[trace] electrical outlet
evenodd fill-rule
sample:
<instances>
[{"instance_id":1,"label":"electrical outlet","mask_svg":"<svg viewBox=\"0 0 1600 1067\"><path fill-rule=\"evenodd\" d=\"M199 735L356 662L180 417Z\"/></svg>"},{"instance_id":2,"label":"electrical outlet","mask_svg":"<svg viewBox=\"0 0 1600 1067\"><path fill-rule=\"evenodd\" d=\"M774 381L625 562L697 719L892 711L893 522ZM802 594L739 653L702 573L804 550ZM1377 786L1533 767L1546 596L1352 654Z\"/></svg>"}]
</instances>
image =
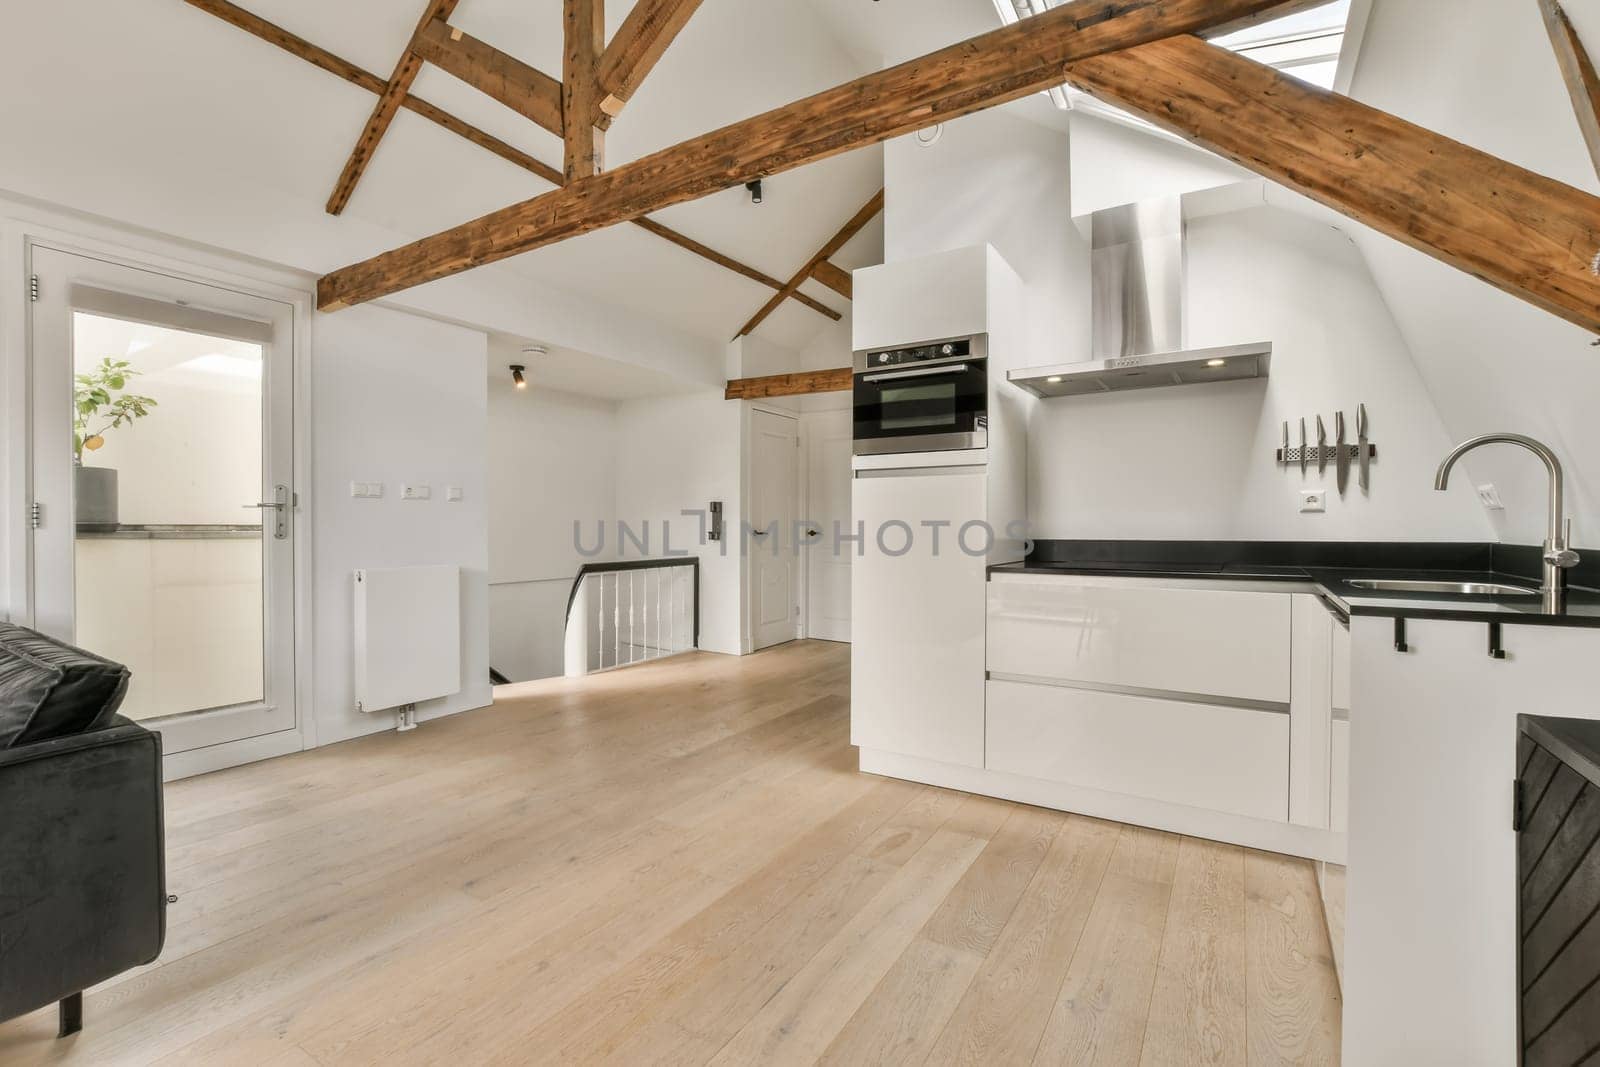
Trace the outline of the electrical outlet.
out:
<instances>
[{"instance_id":1,"label":"electrical outlet","mask_svg":"<svg viewBox=\"0 0 1600 1067\"><path fill-rule=\"evenodd\" d=\"M424 484L402 484L402 500L426 500L431 499L431 487Z\"/></svg>"},{"instance_id":2,"label":"electrical outlet","mask_svg":"<svg viewBox=\"0 0 1600 1067\"><path fill-rule=\"evenodd\" d=\"M1481 504L1488 510L1504 510L1505 507L1495 485L1490 482L1476 487L1477 496Z\"/></svg>"},{"instance_id":3,"label":"electrical outlet","mask_svg":"<svg viewBox=\"0 0 1600 1067\"><path fill-rule=\"evenodd\" d=\"M1322 490L1302 489L1300 493L1300 513L1321 513L1326 511L1326 492Z\"/></svg>"}]
</instances>

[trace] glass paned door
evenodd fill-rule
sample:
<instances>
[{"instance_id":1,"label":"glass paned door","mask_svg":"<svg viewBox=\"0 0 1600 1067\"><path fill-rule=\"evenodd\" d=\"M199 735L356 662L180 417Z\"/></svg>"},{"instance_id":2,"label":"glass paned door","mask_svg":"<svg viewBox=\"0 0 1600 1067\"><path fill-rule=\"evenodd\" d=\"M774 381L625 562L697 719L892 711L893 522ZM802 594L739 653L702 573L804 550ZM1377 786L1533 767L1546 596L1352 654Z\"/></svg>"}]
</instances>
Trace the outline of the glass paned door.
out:
<instances>
[{"instance_id":1,"label":"glass paned door","mask_svg":"<svg viewBox=\"0 0 1600 1067\"><path fill-rule=\"evenodd\" d=\"M37 246L31 260L42 285L33 309L33 496L40 509L33 539L34 625L130 667L133 676L121 713L161 731L167 752L184 751L293 728L293 556L291 308L286 304Z\"/></svg>"}]
</instances>

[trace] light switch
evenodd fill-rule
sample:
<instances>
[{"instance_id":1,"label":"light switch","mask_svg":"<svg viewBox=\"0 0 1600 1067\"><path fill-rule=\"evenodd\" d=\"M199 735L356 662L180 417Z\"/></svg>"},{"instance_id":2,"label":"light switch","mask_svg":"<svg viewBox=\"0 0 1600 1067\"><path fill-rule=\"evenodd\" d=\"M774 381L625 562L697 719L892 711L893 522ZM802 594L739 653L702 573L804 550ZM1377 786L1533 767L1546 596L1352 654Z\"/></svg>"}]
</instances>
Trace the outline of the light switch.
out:
<instances>
[{"instance_id":1,"label":"light switch","mask_svg":"<svg viewBox=\"0 0 1600 1067\"><path fill-rule=\"evenodd\" d=\"M367 497L374 499L380 499L384 497L385 489L384 483L380 482L367 482Z\"/></svg>"},{"instance_id":2,"label":"light switch","mask_svg":"<svg viewBox=\"0 0 1600 1067\"><path fill-rule=\"evenodd\" d=\"M1300 493L1300 513L1321 513L1326 511L1326 493L1322 490L1302 489Z\"/></svg>"},{"instance_id":3,"label":"light switch","mask_svg":"<svg viewBox=\"0 0 1600 1067\"><path fill-rule=\"evenodd\" d=\"M448 486L446 492L446 500L449 502L461 502L464 496L462 487L456 486Z\"/></svg>"},{"instance_id":4,"label":"light switch","mask_svg":"<svg viewBox=\"0 0 1600 1067\"><path fill-rule=\"evenodd\" d=\"M350 497L359 499L367 497L367 483L356 481L350 482Z\"/></svg>"},{"instance_id":5,"label":"light switch","mask_svg":"<svg viewBox=\"0 0 1600 1067\"><path fill-rule=\"evenodd\" d=\"M1496 486L1492 483L1487 483L1476 487L1476 492L1481 504L1488 510L1504 510L1504 505Z\"/></svg>"},{"instance_id":6,"label":"light switch","mask_svg":"<svg viewBox=\"0 0 1600 1067\"><path fill-rule=\"evenodd\" d=\"M424 484L402 484L402 500L431 500L431 487Z\"/></svg>"}]
</instances>

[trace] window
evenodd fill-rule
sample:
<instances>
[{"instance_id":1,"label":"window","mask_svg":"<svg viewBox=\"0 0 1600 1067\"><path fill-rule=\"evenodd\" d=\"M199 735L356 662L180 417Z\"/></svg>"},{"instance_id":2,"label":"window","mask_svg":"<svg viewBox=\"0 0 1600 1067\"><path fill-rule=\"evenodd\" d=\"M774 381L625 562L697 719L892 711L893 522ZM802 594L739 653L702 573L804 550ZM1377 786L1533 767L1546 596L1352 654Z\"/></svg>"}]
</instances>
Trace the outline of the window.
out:
<instances>
[{"instance_id":1,"label":"window","mask_svg":"<svg viewBox=\"0 0 1600 1067\"><path fill-rule=\"evenodd\" d=\"M1324 89L1332 89L1337 72L1350 13L1351 0L1338 0L1316 8L1269 20L1214 39L1214 43ZM1056 7L1066 0L993 0L1003 22L1009 24ZM1084 103L1087 110L1116 110L1064 85L1051 89L1048 94L1060 109L1069 110ZM1119 111L1121 118L1152 129L1147 123Z\"/></svg>"}]
</instances>

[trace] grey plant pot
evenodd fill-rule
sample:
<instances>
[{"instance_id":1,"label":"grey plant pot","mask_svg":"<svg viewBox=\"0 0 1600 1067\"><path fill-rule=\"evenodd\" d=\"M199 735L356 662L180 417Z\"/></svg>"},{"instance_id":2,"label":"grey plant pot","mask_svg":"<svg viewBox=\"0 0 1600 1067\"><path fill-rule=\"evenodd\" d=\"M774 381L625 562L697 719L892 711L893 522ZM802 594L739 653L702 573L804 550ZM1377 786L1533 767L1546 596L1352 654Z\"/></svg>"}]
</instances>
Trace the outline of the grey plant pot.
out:
<instances>
[{"instance_id":1,"label":"grey plant pot","mask_svg":"<svg viewBox=\"0 0 1600 1067\"><path fill-rule=\"evenodd\" d=\"M118 471L111 468L79 466L75 469L76 522L79 527L102 528L115 528L118 524Z\"/></svg>"}]
</instances>

